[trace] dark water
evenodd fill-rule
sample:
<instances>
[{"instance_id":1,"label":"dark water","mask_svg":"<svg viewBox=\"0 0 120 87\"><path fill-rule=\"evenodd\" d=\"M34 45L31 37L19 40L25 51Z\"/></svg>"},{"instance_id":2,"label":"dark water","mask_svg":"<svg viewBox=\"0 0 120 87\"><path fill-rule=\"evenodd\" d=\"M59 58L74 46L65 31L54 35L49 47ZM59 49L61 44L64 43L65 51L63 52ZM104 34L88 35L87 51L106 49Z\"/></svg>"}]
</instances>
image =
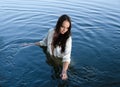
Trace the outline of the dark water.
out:
<instances>
[{"instance_id":1,"label":"dark water","mask_svg":"<svg viewBox=\"0 0 120 87\"><path fill-rule=\"evenodd\" d=\"M65 0L61 1L55 0L0 0L0 87L120 87L120 29L120 0ZM49 29L54 27L58 18L61 14L68 14L72 19L72 31L73 43L71 59L71 66L68 71L69 79L66 81L62 81L58 79L52 77L53 73L53 69L46 61L46 56L42 48L33 45L27 46L23 46L23 44L28 43L33 43L42 39L45 35Z\"/></svg>"}]
</instances>

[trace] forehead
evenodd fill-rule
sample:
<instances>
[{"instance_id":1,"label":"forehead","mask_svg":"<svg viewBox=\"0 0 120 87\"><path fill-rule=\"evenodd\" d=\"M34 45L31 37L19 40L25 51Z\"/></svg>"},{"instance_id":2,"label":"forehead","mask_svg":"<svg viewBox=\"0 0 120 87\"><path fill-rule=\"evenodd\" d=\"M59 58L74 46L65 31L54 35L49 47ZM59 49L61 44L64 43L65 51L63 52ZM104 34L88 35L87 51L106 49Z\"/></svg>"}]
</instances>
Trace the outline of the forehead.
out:
<instances>
[{"instance_id":1,"label":"forehead","mask_svg":"<svg viewBox=\"0 0 120 87\"><path fill-rule=\"evenodd\" d=\"M70 25L69 20L68 22L67 20L63 22L62 25L63 26L69 27Z\"/></svg>"}]
</instances>

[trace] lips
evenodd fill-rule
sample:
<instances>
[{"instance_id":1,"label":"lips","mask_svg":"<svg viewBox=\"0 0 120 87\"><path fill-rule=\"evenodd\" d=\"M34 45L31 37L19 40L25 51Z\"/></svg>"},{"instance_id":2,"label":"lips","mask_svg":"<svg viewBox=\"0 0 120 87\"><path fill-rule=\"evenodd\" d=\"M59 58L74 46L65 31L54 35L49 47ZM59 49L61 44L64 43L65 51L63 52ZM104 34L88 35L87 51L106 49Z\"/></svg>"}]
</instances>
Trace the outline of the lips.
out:
<instances>
[{"instance_id":1,"label":"lips","mask_svg":"<svg viewBox=\"0 0 120 87\"><path fill-rule=\"evenodd\" d=\"M60 33L64 34L66 32L63 31Z\"/></svg>"}]
</instances>

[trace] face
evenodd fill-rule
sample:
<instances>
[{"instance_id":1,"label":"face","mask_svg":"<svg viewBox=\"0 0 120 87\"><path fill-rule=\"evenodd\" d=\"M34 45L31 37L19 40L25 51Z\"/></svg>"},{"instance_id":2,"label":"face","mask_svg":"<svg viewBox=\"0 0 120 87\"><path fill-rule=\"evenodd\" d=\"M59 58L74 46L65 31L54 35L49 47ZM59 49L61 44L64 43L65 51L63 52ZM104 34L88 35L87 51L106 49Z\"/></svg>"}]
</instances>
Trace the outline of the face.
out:
<instances>
[{"instance_id":1,"label":"face","mask_svg":"<svg viewBox=\"0 0 120 87\"><path fill-rule=\"evenodd\" d=\"M65 34L68 30L70 26L69 20L68 22L66 19L66 22L65 20L60 28L60 32L61 34Z\"/></svg>"}]
</instances>

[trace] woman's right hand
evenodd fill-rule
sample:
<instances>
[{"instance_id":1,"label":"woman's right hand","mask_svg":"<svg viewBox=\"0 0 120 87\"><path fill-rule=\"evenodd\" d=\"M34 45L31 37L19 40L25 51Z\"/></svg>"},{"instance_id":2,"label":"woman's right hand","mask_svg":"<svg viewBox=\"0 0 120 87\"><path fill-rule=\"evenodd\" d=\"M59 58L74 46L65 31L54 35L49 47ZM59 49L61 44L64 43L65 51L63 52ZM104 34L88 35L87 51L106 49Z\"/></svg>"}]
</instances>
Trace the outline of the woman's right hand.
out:
<instances>
[{"instance_id":1,"label":"woman's right hand","mask_svg":"<svg viewBox=\"0 0 120 87\"><path fill-rule=\"evenodd\" d=\"M31 46L36 45L33 43L22 43L21 45L22 47Z\"/></svg>"},{"instance_id":2,"label":"woman's right hand","mask_svg":"<svg viewBox=\"0 0 120 87\"><path fill-rule=\"evenodd\" d=\"M39 42L35 42L35 45L40 46L40 43Z\"/></svg>"}]
</instances>

